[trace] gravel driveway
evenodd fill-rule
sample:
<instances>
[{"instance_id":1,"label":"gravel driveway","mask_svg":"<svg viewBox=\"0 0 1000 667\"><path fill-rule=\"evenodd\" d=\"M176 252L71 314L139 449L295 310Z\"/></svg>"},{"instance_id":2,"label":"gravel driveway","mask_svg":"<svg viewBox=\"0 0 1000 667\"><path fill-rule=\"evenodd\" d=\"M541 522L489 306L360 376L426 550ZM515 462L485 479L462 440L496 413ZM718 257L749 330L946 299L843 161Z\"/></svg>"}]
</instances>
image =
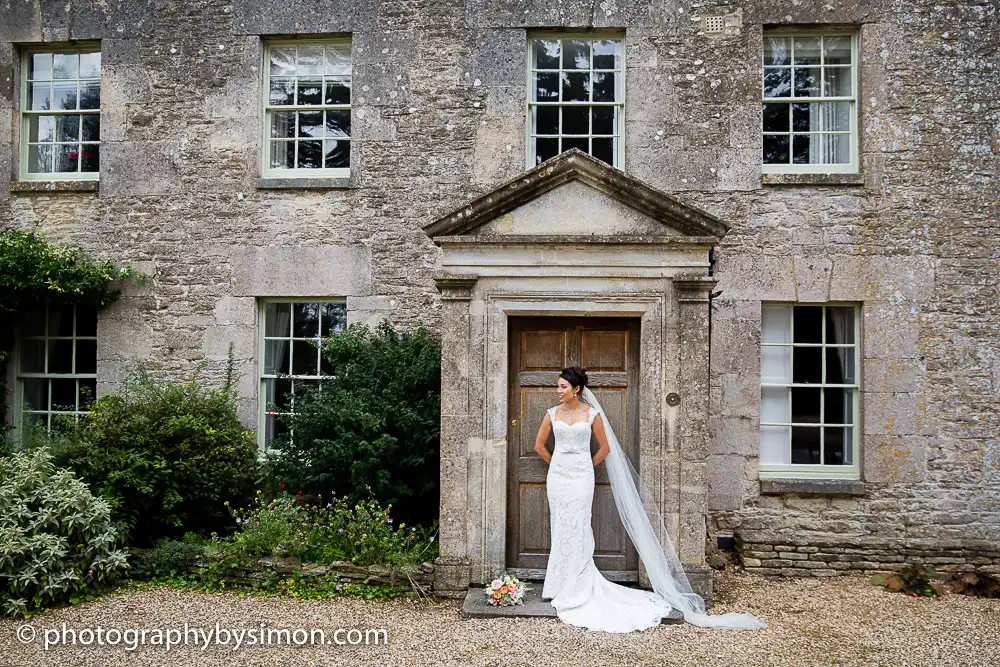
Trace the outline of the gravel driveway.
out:
<instances>
[{"instance_id":1,"label":"gravel driveway","mask_svg":"<svg viewBox=\"0 0 1000 667\"><path fill-rule=\"evenodd\" d=\"M434 604L401 601L373 602L351 599L299 602L286 598L265 599L231 594L194 594L165 589L118 594L92 604L50 611L29 621L35 632L35 642L25 645L15 637L22 621L0 620L0 664L20 667L28 665L90 666L193 665L529 665L533 667L548 665L893 665L1000 665L1000 601L950 595L940 599L914 598L876 588L862 576L794 580L730 573L717 575L717 604L714 612L745 610L764 618L770 627L761 631L704 630L687 624L667 625L629 635L597 633L567 626L554 619L463 619L457 599ZM183 631L185 621L191 629L213 630L218 622L222 628L248 629L261 635L259 628L296 630L323 629L331 637L337 628L385 628L389 645L359 645L281 646L248 644L234 650L234 637L224 646L141 646L134 651L125 650L127 638L110 633L103 640L119 645L59 645L43 650L45 631L74 630L147 630L147 645L155 640L154 629Z\"/></svg>"}]
</instances>

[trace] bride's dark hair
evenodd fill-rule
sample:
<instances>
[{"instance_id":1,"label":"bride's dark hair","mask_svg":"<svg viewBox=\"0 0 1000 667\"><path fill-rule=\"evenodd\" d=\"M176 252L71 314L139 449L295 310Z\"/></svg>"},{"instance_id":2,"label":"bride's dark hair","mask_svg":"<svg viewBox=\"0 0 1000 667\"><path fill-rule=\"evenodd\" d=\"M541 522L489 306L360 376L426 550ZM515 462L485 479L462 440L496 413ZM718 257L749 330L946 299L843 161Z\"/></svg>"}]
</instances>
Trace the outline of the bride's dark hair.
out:
<instances>
[{"instance_id":1,"label":"bride's dark hair","mask_svg":"<svg viewBox=\"0 0 1000 667\"><path fill-rule=\"evenodd\" d=\"M572 385L575 388L579 387L581 395L583 388L587 387L588 378L584 369L580 367L568 367L562 369L559 377L564 379Z\"/></svg>"}]
</instances>

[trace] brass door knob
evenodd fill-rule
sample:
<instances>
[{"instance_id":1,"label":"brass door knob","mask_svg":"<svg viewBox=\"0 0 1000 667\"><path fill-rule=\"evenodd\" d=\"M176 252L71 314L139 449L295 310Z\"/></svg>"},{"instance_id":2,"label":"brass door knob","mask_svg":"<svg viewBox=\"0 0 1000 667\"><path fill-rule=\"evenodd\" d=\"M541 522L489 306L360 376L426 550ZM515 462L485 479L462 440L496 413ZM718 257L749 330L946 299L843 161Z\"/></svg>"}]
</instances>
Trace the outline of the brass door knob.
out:
<instances>
[{"instance_id":1,"label":"brass door knob","mask_svg":"<svg viewBox=\"0 0 1000 667\"><path fill-rule=\"evenodd\" d=\"M513 419L511 422L512 427L517 425L517 419Z\"/></svg>"},{"instance_id":2,"label":"brass door knob","mask_svg":"<svg viewBox=\"0 0 1000 667\"><path fill-rule=\"evenodd\" d=\"M680 402L680 397L677 393L671 392L666 397L666 403L670 406L677 406Z\"/></svg>"}]
</instances>

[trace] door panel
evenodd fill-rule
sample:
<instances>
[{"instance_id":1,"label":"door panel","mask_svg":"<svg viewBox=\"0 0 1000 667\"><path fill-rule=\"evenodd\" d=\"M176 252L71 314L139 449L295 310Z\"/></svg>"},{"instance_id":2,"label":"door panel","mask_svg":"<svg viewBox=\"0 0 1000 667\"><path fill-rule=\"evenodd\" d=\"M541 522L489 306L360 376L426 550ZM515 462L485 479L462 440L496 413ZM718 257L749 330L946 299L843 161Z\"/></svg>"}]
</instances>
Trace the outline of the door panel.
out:
<instances>
[{"instance_id":1,"label":"door panel","mask_svg":"<svg viewBox=\"0 0 1000 667\"><path fill-rule=\"evenodd\" d=\"M509 327L510 377L508 445L507 567L520 576L543 577L550 545L549 521L545 482L548 467L534 452L535 436L547 409L558 404L555 387L561 369L568 366L582 366L587 370L590 386L601 403L627 456L638 470L638 354L639 320L635 318L539 318L511 318ZM595 470L595 491L592 518L595 540L595 563L610 580L637 581L638 557L621 523L608 482L606 462ZM550 435L547 447L552 452L555 439ZM599 449L595 438L591 440L592 453Z\"/></svg>"}]
</instances>

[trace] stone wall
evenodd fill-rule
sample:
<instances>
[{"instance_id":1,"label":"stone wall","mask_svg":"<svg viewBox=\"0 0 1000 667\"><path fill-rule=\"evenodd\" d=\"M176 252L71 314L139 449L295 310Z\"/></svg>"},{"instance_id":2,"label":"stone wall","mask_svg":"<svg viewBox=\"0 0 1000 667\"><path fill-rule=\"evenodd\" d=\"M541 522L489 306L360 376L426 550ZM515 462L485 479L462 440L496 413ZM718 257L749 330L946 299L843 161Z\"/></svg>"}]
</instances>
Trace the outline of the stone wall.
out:
<instances>
[{"instance_id":1,"label":"stone wall","mask_svg":"<svg viewBox=\"0 0 1000 667\"><path fill-rule=\"evenodd\" d=\"M228 343L235 344L248 425L256 415L256 299L263 296L345 297L354 322L390 315L398 324L439 326L441 303L432 279L440 255L420 226L525 169L526 28L617 28L627 32L626 171L724 219L733 228L715 254L719 294L711 308L710 442L707 463L710 536L742 533L752 545L813 546L861 539L975 550L1000 538L1000 344L998 160L1000 149L1000 71L995 56L1000 30L997 3L985 0L802 3L796 0L736 3L430 0L193 0L182 2L0 1L0 226L30 229L156 274L152 285L132 288L99 318L99 392L114 390L123 363L139 356L178 376L207 360L207 377L222 376ZM761 495L758 473L760 300L823 301L831 298L863 302L863 496ZM761 178L760 87L761 27L772 24L827 24L860 27L860 175L852 178ZM276 190L258 184L262 35L348 34L354 44L353 175L349 188ZM33 191L15 186L18 81L17 46L99 38L102 51L102 172L99 191ZM719 37L701 33L702 15L728 16L732 25Z\"/></svg>"}]
</instances>

